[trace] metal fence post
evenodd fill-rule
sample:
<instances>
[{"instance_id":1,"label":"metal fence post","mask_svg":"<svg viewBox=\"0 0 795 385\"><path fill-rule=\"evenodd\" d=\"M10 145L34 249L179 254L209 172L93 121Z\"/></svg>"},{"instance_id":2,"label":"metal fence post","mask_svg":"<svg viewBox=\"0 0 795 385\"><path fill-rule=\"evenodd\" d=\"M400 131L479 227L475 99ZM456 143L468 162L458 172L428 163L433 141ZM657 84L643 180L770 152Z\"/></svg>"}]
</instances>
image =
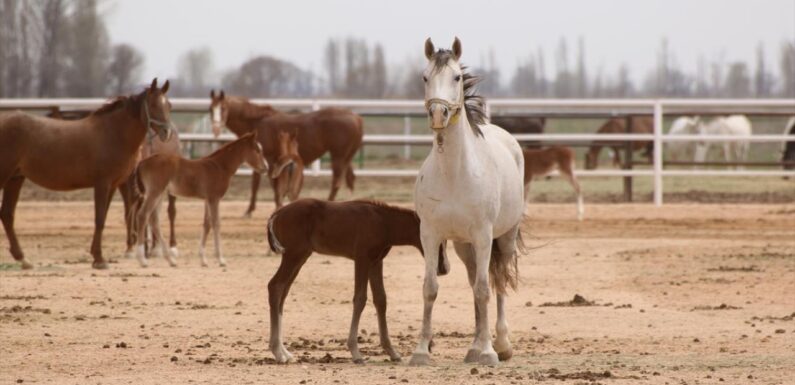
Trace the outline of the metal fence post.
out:
<instances>
[{"instance_id":1,"label":"metal fence post","mask_svg":"<svg viewBox=\"0 0 795 385\"><path fill-rule=\"evenodd\" d=\"M318 176L320 175L321 165L321 158L318 158L313 162L311 168L313 177L314 176ZM317 100L313 100L312 105L312 111L317 111L321 108Z\"/></svg>"},{"instance_id":2,"label":"metal fence post","mask_svg":"<svg viewBox=\"0 0 795 385\"><path fill-rule=\"evenodd\" d=\"M654 131L653 154L653 167L654 177L653 186L654 190L653 193L655 206L662 206L663 202L663 141L663 111L661 101L657 98L654 105L654 118L653 127Z\"/></svg>"}]
</instances>

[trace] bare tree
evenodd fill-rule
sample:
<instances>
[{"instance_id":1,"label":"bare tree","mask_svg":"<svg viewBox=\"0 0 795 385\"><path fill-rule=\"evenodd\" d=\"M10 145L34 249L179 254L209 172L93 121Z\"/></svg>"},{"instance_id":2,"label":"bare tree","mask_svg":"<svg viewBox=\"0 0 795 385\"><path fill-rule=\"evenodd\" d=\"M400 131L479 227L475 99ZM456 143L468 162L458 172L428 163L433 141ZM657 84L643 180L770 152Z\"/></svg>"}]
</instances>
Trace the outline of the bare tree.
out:
<instances>
[{"instance_id":1,"label":"bare tree","mask_svg":"<svg viewBox=\"0 0 795 385\"><path fill-rule=\"evenodd\" d=\"M67 13L67 2L64 0L46 0L38 3L41 8L41 47L38 66L38 80L37 93L38 97L54 96L58 95L60 87L59 82L62 76L63 66L59 58L66 50L64 46L65 40L67 19L69 15Z\"/></svg>"},{"instance_id":2,"label":"bare tree","mask_svg":"<svg viewBox=\"0 0 795 385\"><path fill-rule=\"evenodd\" d=\"M258 56L244 63L238 71L227 73L222 82L224 87L234 93L249 97L306 97L312 95L313 90L312 86L313 78L312 74L299 68L292 63L268 56Z\"/></svg>"},{"instance_id":3,"label":"bare tree","mask_svg":"<svg viewBox=\"0 0 795 385\"><path fill-rule=\"evenodd\" d=\"M70 48L68 52L68 59L70 66L66 80L67 95L78 97L89 97L104 96L106 74L110 47L108 35L103 19L99 16L97 0L79 0L76 4L69 28L70 34Z\"/></svg>"},{"instance_id":4,"label":"bare tree","mask_svg":"<svg viewBox=\"0 0 795 385\"><path fill-rule=\"evenodd\" d=\"M326 69L328 93L335 96L339 93L341 88L340 81L340 43L333 39L329 39L325 49L325 56L324 60Z\"/></svg>"},{"instance_id":5,"label":"bare tree","mask_svg":"<svg viewBox=\"0 0 795 385\"><path fill-rule=\"evenodd\" d=\"M213 57L212 52L208 47L203 47L190 50L181 55L178 66L179 70L179 75L177 91L175 94L182 96L204 96L207 92L208 86L213 69Z\"/></svg>"},{"instance_id":6,"label":"bare tree","mask_svg":"<svg viewBox=\"0 0 795 385\"><path fill-rule=\"evenodd\" d=\"M385 56L383 48L380 44L375 44L373 61L371 66L372 70L371 79L372 97L381 98L385 96L387 92L388 83L387 74L387 68L385 60Z\"/></svg>"},{"instance_id":7,"label":"bare tree","mask_svg":"<svg viewBox=\"0 0 795 385\"><path fill-rule=\"evenodd\" d=\"M129 92L132 88L140 79L140 74L144 61L143 55L134 47L128 44L118 44L113 47L111 61L108 70L108 84L110 93L117 95Z\"/></svg>"},{"instance_id":8,"label":"bare tree","mask_svg":"<svg viewBox=\"0 0 795 385\"><path fill-rule=\"evenodd\" d=\"M795 40L793 41L786 41L782 43L781 48L780 66L782 83L782 90L781 95L785 97L795 97Z\"/></svg>"},{"instance_id":9,"label":"bare tree","mask_svg":"<svg viewBox=\"0 0 795 385\"><path fill-rule=\"evenodd\" d=\"M749 97L751 94L751 88L750 86L751 82L748 73L747 65L742 62L735 62L730 64L725 83L725 95L731 97Z\"/></svg>"}]
</instances>

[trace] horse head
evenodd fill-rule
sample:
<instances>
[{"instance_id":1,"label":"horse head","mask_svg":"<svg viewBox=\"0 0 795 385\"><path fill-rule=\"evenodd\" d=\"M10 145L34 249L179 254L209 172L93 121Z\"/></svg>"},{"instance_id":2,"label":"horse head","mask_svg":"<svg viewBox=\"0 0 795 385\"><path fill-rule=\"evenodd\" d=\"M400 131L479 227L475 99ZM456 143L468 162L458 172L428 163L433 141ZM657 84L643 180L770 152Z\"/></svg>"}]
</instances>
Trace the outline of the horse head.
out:
<instances>
[{"instance_id":1,"label":"horse head","mask_svg":"<svg viewBox=\"0 0 795 385\"><path fill-rule=\"evenodd\" d=\"M464 70L459 62L462 52L460 40L456 37L452 46L452 50L441 50L436 51L430 37L425 41L425 55L429 62L423 74L423 80L425 84L425 104L430 120L432 129L436 131L442 130L457 120L459 114L464 108Z\"/></svg>"},{"instance_id":2,"label":"horse head","mask_svg":"<svg viewBox=\"0 0 795 385\"><path fill-rule=\"evenodd\" d=\"M218 95L216 95L214 88L210 93L211 102L209 107L211 116L212 132L215 137L219 136L226 125L229 113L229 108L228 101L223 90L222 89Z\"/></svg>"},{"instance_id":3,"label":"horse head","mask_svg":"<svg viewBox=\"0 0 795 385\"><path fill-rule=\"evenodd\" d=\"M170 120L171 104L168 100L166 95L170 85L168 80L163 84L162 88L158 88L157 82L157 78L154 78L150 86L144 92L143 99L141 102L141 117L147 129L152 131L160 140L164 142L168 140L172 134L173 126Z\"/></svg>"}]
</instances>

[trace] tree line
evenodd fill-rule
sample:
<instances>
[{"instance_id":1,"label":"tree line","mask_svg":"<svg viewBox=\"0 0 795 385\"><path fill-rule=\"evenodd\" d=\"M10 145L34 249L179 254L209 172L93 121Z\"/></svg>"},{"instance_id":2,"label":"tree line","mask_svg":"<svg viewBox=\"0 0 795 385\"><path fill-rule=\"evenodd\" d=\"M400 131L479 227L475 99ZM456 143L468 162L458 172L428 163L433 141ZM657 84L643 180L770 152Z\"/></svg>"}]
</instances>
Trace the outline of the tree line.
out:
<instances>
[{"instance_id":1,"label":"tree line","mask_svg":"<svg viewBox=\"0 0 795 385\"><path fill-rule=\"evenodd\" d=\"M503 74L497 66L494 51L490 49L471 70L485 79L479 87L482 94L492 97L593 98L604 97L624 98L633 97L795 97L795 40L784 40L777 48L777 61L768 61L770 56L762 44L758 45L753 66L743 61L728 61L720 55L711 58L699 57L695 71L684 69L666 40L661 41L657 50L656 64L635 82L628 66L624 64L613 70L587 66L585 41L580 37L572 49L568 40L561 38L552 55L553 68L547 70L547 59L543 48L531 49L510 74ZM0 0L0 97L101 97L132 92L143 83L141 78L145 60L141 51L131 45L111 41L97 0ZM172 80L172 92L177 96L204 97L210 87L223 88L229 93L253 97L413 98L421 98L424 91L419 74L425 65L422 56L389 65L382 44L351 37L329 39L323 48L321 69L317 72L308 70L295 63L269 55L260 55L247 60L238 67L219 72L214 67L212 51L205 47L190 49L179 56L177 73Z\"/></svg>"}]
</instances>

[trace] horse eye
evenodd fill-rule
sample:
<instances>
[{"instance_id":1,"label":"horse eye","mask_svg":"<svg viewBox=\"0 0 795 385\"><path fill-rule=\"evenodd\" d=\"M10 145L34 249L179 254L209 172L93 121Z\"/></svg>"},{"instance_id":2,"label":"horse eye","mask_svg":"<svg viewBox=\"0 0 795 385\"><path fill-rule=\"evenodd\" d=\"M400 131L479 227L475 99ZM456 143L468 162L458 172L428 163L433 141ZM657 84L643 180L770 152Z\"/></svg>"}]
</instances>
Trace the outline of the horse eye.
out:
<instances>
[{"instance_id":1,"label":"horse eye","mask_svg":"<svg viewBox=\"0 0 795 385\"><path fill-rule=\"evenodd\" d=\"M454 79L457 82L461 80L461 75L456 75Z\"/></svg>"},{"instance_id":2,"label":"horse eye","mask_svg":"<svg viewBox=\"0 0 795 385\"><path fill-rule=\"evenodd\" d=\"M423 76L423 81L427 83L427 79L428 80L426 76Z\"/></svg>"}]
</instances>

